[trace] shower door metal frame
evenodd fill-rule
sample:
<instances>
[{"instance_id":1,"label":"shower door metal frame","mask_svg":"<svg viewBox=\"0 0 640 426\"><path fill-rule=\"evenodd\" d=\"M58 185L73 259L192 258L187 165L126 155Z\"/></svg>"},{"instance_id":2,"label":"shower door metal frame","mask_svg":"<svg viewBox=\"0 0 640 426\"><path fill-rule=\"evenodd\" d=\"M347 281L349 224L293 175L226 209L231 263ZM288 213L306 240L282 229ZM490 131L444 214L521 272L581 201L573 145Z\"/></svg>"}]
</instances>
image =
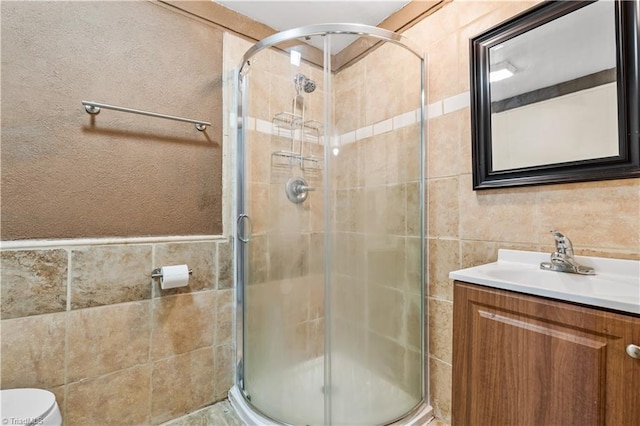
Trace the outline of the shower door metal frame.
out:
<instances>
[{"instance_id":1,"label":"shower door metal frame","mask_svg":"<svg viewBox=\"0 0 640 426\"><path fill-rule=\"evenodd\" d=\"M244 307L245 291L244 285L248 276L248 243L252 235L246 235L246 226L241 226L241 221L245 218L251 220L247 212L246 187L246 130L245 126L248 82L246 77L251 65L251 60L258 52L286 41L305 37L341 34L367 36L398 45L413 53L421 62L420 125L420 202L421 230L420 234L421 266L421 300L425 301L425 233L426 229L425 218L425 203L426 195L424 166L426 159L425 125L426 121L426 57L416 45L404 36L388 30L361 24L346 24L340 23L311 25L280 32L267 37L253 45L243 56L241 64L234 74L234 92L232 96L237 106L236 116L232 118L232 125L236 125L236 219L234 223L234 231L237 241L234 245L236 290L236 366L234 383L242 395L245 404L258 415L270 419L270 417L252 404L244 389L244 337L245 311ZM395 424L404 419L410 419L427 406L429 398L427 382L429 364L423 361L423 373L421 379L421 400L414 408L389 424ZM427 330L425 322L428 306L423 302L422 306L421 343L421 351L423 360L426 352ZM325 303L325 322L330 308L329 303ZM330 57L330 52L323 52L325 60ZM332 76L326 77L326 62L324 66L325 81ZM328 37L324 44L325 50L329 44ZM325 144L325 155L329 149L329 144ZM329 337L325 328L325 343ZM325 421L327 407L325 396ZM331 125L325 119L325 126ZM326 185L326 173L323 181ZM325 286L325 295L329 292Z\"/></svg>"}]
</instances>

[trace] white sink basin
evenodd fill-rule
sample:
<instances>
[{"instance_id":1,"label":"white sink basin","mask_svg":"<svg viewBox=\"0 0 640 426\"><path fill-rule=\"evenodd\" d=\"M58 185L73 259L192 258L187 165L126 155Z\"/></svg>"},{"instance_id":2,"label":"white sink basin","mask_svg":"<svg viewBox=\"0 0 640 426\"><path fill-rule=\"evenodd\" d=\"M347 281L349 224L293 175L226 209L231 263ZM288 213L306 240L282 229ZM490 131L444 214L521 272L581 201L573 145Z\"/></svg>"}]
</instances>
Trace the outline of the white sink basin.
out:
<instances>
[{"instance_id":1,"label":"white sink basin","mask_svg":"<svg viewBox=\"0 0 640 426\"><path fill-rule=\"evenodd\" d=\"M543 270L539 266L540 262L549 262L549 253L532 252L500 249L497 262L451 272L448 277L457 280L497 288L584 304L592 306L640 314L640 261L575 256L580 265L593 267L597 275L583 275Z\"/></svg>"}]
</instances>

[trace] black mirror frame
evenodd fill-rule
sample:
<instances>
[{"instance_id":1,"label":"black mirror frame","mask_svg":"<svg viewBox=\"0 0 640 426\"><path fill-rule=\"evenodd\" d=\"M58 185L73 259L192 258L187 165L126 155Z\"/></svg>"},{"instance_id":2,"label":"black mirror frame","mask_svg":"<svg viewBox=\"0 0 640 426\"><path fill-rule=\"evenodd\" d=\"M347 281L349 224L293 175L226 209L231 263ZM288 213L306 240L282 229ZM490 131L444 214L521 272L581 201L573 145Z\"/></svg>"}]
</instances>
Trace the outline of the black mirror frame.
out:
<instances>
[{"instance_id":1,"label":"black mirror frame","mask_svg":"<svg viewBox=\"0 0 640 426\"><path fill-rule=\"evenodd\" d=\"M472 153L473 159L473 190L533 185L640 177L640 88L639 84L640 8L637 1L615 0L617 59L619 156L498 171L492 171L491 116L491 107L489 77L489 48L593 2L589 1L549 1L538 5L492 28L470 40Z\"/></svg>"}]
</instances>

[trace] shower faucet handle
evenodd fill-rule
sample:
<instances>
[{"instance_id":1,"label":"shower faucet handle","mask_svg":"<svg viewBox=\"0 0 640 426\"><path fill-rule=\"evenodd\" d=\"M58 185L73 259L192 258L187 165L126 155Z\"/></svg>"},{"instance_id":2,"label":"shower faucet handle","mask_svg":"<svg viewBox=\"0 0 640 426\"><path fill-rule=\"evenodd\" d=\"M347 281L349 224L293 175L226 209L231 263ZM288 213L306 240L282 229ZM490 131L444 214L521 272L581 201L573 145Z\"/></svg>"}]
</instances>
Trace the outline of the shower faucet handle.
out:
<instances>
[{"instance_id":1,"label":"shower faucet handle","mask_svg":"<svg viewBox=\"0 0 640 426\"><path fill-rule=\"evenodd\" d=\"M303 192L316 191L316 189L315 187L311 187L304 185L299 185L297 188L298 191Z\"/></svg>"},{"instance_id":2,"label":"shower faucet handle","mask_svg":"<svg viewBox=\"0 0 640 426\"><path fill-rule=\"evenodd\" d=\"M289 200L294 203L297 204L304 202L307 198L310 191L314 191L317 189L315 187L311 187L307 185L307 181L301 177L292 177L285 185L285 192Z\"/></svg>"}]
</instances>

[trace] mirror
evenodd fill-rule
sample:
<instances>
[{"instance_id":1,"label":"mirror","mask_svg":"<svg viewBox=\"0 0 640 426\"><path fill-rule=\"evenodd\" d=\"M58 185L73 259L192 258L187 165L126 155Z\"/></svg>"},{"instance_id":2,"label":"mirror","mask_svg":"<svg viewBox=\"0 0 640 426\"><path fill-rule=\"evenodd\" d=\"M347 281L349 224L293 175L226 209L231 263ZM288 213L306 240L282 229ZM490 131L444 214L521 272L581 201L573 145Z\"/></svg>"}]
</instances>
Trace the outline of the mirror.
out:
<instances>
[{"instance_id":1,"label":"mirror","mask_svg":"<svg viewBox=\"0 0 640 426\"><path fill-rule=\"evenodd\" d=\"M638 3L634 1L545 2L471 39L471 104L474 190L525 185L634 177L640 176L640 161L638 61Z\"/></svg>"}]
</instances>

